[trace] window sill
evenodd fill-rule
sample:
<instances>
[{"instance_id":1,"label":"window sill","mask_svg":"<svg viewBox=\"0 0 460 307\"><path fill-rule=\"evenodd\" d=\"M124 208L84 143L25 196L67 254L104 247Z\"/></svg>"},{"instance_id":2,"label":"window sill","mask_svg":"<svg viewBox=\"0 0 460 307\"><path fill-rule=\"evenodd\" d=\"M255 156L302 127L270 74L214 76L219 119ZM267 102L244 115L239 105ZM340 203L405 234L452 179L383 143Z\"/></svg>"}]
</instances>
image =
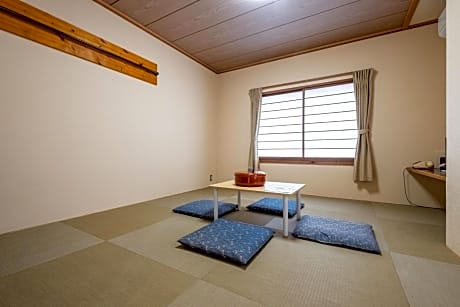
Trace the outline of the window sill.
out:
<instances>
[{"instance_id":1,"label":"window sill","mask_svg":"<svg viewBox=\"0 0 460 307\"><path fill-rule=\"evenodd\" d=\"M260 157L259 160L260 163L286 164L301 164L324 165L337 165L350 166L354 165L354 158L297 158L275 157Z\"/></svg>"}]
</instances>

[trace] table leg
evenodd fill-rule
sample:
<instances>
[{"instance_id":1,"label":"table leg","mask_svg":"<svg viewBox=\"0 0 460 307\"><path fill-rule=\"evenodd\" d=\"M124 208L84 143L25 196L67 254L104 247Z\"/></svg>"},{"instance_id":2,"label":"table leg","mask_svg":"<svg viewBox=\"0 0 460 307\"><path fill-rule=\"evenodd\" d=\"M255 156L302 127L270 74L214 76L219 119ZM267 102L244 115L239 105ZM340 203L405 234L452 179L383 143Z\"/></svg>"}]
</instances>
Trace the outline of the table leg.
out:
<instances>
[{"instance_id":1,"label":"table leg","mask_svg":"<svg viewBox=\"0 0 460 307\"><path fill-rule=\"evenodd\" d=\"M283 235L284 237L288 237L288 199L287 195L283 195Z\"/></svg>"},{"instance_id":2,"label":"table leg","mask_svg":"<svg viewBox=\"0 0 460 307\"><path fill-rule=\"evenodd\" d=\"M301 201L300 192L299 190L296 194L296 198L297 212L297 220L300 220L301 218Z\"/></svg>"},{"instance_id":3,"label":"table leg","mask_svg":"<svg viewBox=\"0 0 460 307\"><path fill-rule=\"evenodd\" d=\"M214 221L218 219L218 189L216 188L214 188L214 217Z\"/></svg>"},{"instance_id":4,"label":"table leg","mask_svg":"<svg viewBox=\"0 0 460 307\"><path fill-rule=\"evenodd\" d=\"M241 191L237 191L237 200L238 210L242 209L241 208Z\"/></svg>"}]
</instances>

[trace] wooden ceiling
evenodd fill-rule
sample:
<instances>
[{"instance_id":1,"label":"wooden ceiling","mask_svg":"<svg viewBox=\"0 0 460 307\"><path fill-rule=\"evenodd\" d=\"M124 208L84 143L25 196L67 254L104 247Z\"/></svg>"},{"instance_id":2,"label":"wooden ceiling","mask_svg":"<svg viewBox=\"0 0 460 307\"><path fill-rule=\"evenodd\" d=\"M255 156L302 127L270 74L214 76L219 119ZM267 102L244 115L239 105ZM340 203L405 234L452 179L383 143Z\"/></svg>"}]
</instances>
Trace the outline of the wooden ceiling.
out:
<instances>
[{"instance_id":1,"label":"wooden ceiling","mask_svg":"<svg viewBox=\"0 0 460 307\"><path fill-rule=\"evenodd\" d=\"M411 27L410 22L419 1L415 0L93 0L133 23L217 73L225 72L303 53L400 30ZM436 21L432 19L424 23L432 23Z\"/></svg>"}]
</instances>

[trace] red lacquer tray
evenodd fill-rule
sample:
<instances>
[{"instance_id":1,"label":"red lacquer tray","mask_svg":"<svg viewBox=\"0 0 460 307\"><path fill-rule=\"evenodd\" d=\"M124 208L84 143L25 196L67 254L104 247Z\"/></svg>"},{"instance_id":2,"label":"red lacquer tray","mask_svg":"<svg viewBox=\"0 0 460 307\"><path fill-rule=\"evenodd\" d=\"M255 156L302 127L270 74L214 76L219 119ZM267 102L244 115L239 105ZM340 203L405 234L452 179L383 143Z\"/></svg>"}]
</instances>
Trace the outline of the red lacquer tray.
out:
<instances>
[{"instance_id":1,"label":"red lacquer tray","mask_svg":"<svg viewBox=\"0 0 460 307\"><path fill-rule=\"evenodd\" d=\"M252 173L246 172L236 172L234 173L235 179L235 184L239 186L252 187L264 186L266 179L266 173L261 171L257 171Z\"/></svg>"}]
</instances>

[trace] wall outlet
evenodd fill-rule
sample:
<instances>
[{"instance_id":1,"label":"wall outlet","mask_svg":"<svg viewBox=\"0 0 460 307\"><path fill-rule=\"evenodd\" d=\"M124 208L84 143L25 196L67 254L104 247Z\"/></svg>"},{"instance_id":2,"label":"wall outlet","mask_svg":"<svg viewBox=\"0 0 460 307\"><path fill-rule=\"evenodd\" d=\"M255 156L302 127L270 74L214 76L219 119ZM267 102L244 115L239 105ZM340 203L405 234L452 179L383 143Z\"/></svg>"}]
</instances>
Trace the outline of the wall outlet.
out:
<instances>
[{"instance_id":1,"label":"wall outlet","mask_svg":"<svg viewBox=\"0 0 460 307\"><path fill-rule=\"evenodd\" d=\"M212 182L213 180L213 174L210 174L209 177L209 181Z\"/></svg>"}]
</instances>

